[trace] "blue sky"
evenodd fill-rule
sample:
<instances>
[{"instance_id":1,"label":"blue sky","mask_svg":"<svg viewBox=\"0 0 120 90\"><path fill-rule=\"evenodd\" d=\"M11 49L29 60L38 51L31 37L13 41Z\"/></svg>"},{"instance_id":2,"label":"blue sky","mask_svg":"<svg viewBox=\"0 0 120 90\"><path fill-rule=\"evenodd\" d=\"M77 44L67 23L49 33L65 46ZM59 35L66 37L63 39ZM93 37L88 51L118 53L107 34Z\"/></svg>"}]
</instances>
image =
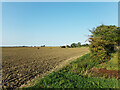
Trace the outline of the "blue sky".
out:
<instances>
[{"instance_id":1,"label":"blue sky","mask_svg":"<svg viewBox=\"0 0 120 90\"><path fill-rule=\"evenodd\" d=\"M74 42L80 42L83 44L88 42L84 42L89 38L86 36L90 34L89 29L93 29L91 28L101 25L99 24L112 25L118 25L118 3L116 2L74 2L56 2L58 3L52 2L26 2L28 3L22 2L17 3L13 2L4 2L2 5L2 44L5 45L34 45L39 45L56 46L70 44Z\"/></svg>"}]
</instances>

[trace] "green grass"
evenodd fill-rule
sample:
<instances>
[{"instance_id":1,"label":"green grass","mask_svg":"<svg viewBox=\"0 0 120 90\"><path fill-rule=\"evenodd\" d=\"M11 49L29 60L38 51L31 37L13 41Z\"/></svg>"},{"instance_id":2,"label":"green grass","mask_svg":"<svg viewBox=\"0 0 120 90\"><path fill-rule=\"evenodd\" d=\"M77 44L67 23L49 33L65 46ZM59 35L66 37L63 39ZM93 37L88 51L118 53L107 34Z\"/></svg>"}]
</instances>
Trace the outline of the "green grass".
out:
<instances>
[{"instance_id":1,"label":"green grass","mask_svg":"<svg viewBox=\"0 0 120 90\"><path fill-rule=\"evenodd\" d=\"M111 60L107 62L103 63L105 64L100 64L95 67L101 69L102 68L106 68L108 70L120 70L120 67L118 67L118 52L115 53L113 53L112 56ZM119 51L119 53L120 53L120 52Z\"/></svg>"},{"instance_id":2,"label":"green grass","mask_svg":"<svg viewBox=\"0 0 120 90\"><path fill-rule=\"evenodd\" d=\"M56 72L53 72L47 75L43 78L40 79L35 85L30 87L24 88L22 89L26 89L41 88L118 88L118 80L116 80L115 78L109 79L111 78L107 78L107 79L103 77L93 77L89 75L91 74L87 75L84 75L86 71L95 66L96 65L100 64L98 63L97 63L93 60L92 59L90 56L90 54L87 54L78 59L72 62L67 66Z\"/></svg>"},{"instance_id":3,"label":"green grass","mask_svg":"<svg viewBox=\"0 0 120 90\"><path fill-rule=\"evenodd\" d=\"M84 75L85 72L95 66L99 64L99 62L98 62L93 59L92 58L90 55L90 53L89 53L85 55L80 58L79 58L76 60L72 62L66 67L64 68L67 70L69 71L67 72L75 73L80 75Z\"/></svg>"},{"instance_id":4,"label":"green grass","mask_svg":"<svg viewBox=\"0 0 120 90\"><path fill-rule=\"evenodd\" d=\"M118 87L118 83L116 79L108 79L93 77L95 78L84 76L79 75L71 73L70 73L63 71L59 71L57 72L53 72L48 75L45 77L41 79L40 80L35 86L31 87L32 88L114 88L112 87L116 88Z\"/></svg>"}]
</instances>

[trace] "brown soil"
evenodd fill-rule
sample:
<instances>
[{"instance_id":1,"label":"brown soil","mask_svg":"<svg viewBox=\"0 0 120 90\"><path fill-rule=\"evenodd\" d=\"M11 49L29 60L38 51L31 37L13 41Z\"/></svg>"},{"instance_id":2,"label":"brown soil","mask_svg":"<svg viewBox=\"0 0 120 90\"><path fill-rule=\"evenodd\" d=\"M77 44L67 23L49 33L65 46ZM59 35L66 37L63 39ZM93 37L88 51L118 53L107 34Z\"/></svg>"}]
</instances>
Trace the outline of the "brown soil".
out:
<instances>
[{"instance_id":1,"label":"brown soil","mask_svg":"<svg viewBox=\"0 0 120 90\"><path fill-rule=\"evenodd\" d=\"M111 78L115 77L115 78L120 80L120 71L112 70L108 70L104 68L103 69L93 68L88 72L90 72L94 75L93 76L95 75L100 76L105 76L106 78L111 77Z\"/></svg>"},{"instance_id":2,"label":"brown soil","mask_svg":"<svg viewBox=\"0 0 120 90\"><path fill-rule=\"evenodd\" d=\"M36 46L36 48L21 47L19 48L2 48L2 77L3 87L6 88L14 88L19 87L24 84L33 79L36 77L46 75L44 74L53 70L53 69L57 67L57 68L61 68L62 67L72 60L74 60L82 55L83 55L89 52L89 48L58 48L48 47L50 48L44 47L40 47L39 50Z\"/></svg>"}]
</instances>

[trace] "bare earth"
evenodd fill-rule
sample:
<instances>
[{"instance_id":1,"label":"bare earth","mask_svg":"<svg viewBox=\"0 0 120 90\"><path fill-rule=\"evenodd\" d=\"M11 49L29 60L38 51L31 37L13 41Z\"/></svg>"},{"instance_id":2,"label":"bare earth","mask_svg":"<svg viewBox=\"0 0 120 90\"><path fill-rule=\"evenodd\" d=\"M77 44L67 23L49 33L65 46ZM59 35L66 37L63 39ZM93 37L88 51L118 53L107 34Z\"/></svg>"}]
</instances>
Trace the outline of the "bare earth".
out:
<instances>
[{"instance_id":1,"label":"bare earth","mask_svg":"<svg viewBox=\"0 0 120 90\"><path fill-rule=\"evenodd\" d=\"M88 72L92 74L92 76L97 76L101 77L105 76L105 78L110 78L108 77L112 78L115 78L119 80L120 80L120 71L118 70L107 70L106 68L102 68L100 69L93 67L95 68L93 68Z\"/></svg>"},{"instance_id":2,"label":"bare earth","mask_svg":"<svg viewBox=\"0 0 120 90\"><path fill-rule=\"evenodd\" d=\"M39 49L36 47L22 47L17 48L13 47L15 48L2 48L2 76L3 88L7 88L10 87L14 88L19 87L35 77L44 75L45 73L50 71L54 69L55 68L60 68L64 66L69 62L73 60L74 60L82 55L83 55L89 52L89 48L64 48L46 47L40 47Z\"/></svg>"}]
</instances>

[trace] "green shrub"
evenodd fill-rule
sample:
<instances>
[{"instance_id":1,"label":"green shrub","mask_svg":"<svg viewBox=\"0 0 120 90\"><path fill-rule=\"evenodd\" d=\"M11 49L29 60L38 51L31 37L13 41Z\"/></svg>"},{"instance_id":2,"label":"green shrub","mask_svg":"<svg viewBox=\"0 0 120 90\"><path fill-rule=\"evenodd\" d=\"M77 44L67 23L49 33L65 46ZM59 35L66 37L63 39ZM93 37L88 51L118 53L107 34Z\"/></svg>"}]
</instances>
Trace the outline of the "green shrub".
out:
<instances>
[{"instance_id":1,"label":"green shrub","mask_svg":"<svg viewBox=\"0 0 120 90\"><path fill-rule=\"evenodd\" d=\"M73 48L77 47L77 44L76 43L72 43L71 46L71 48Z\"/></svg>"},{"instance_id":2,"label":"green shrub","mask_svg":"<svg viewBox=\"0 0 120 90\"><path fill-rule=\"evenodd\" d=\"M86 90L86 88L114 88L118 88L118 80L113 78L114 79L107 78L109 79L97 77L93 77L85 75L79 74L79 75L75 73L75 72L79 72L84 71L88 68L90 68L96 65L97 63L93 61L92 60L93 57L90 56L90 52L89 54L87 54L70 63L69 65L55 72L53 72L47 75L43 78L42 78L33 86L27 88L23 88L23 89L27 89L30 90L28 89L45 88L83 88L81 89L85 88L85 89ZM74 73L73 70L75 71Z\"/></svg>"},{"instance_id":3,"label":"green shrub","mask_svg":"<svg viewBox=\"0 0 120 90\"><path fill-rule=\"evenodd\" d=\"M91 43L89 46L93 57L95 57L93 58L99 61L99 62L103 62L110 59L110 53L109 49L112 48L110 46L110 42L105 40L103 40L99 37L96 38L96 37L92 38L89 38Z\"/></svg>"},{"instance_id":4,"label":"green shrub","mask_svg":"<svg viewBox=\"0 0 120 90\"><path fill-rule=\"evenodd\" d=\"M102 25L98 27L91 31L90 29L90 31L93 35L92 34L90 38L89 39L90 45L89 45L92 55L94 58L95 59L99 62L104 62L110 60L111 53L115 52L115 48L117 44L118 46L119 40L118 30L119 31L117 27L115 26L110 26L112 25L108 26Z\"/></svg>"}]
</instances>

